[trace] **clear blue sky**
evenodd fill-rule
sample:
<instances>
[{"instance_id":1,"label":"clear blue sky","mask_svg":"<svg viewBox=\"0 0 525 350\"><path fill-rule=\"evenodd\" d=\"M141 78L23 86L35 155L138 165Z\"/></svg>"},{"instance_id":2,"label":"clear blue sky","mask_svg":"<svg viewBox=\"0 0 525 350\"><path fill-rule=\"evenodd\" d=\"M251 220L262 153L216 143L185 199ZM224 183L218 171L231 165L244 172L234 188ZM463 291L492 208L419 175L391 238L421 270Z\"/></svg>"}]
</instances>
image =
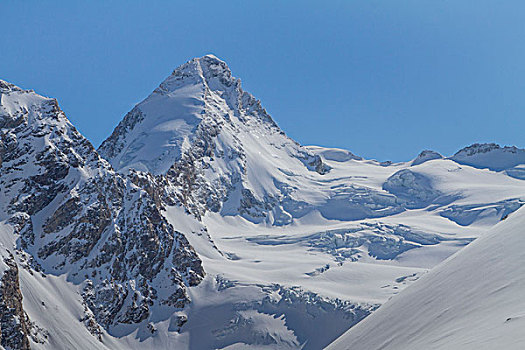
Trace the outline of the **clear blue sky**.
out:
<instances>
[{"instance_id":1,"label":"clear blue sky","mask_svg":"<svg viewBox=\"0 0 525 350\"><path fill-rule=\"evenodd\" d=\"M258 98L286 133L301 143L346 148L360 155L381 160L409 160L423 149L434 149L448 156L469 143L488 141L525 147L525 1L371 1L152 1L28 1L0 1L0 78L57 99L77 128L97 146L133 106L145 97L175 68L193 57L212 53L226 61L236 76L242 79L244 87Z\"/></svg>"}]
</instances>

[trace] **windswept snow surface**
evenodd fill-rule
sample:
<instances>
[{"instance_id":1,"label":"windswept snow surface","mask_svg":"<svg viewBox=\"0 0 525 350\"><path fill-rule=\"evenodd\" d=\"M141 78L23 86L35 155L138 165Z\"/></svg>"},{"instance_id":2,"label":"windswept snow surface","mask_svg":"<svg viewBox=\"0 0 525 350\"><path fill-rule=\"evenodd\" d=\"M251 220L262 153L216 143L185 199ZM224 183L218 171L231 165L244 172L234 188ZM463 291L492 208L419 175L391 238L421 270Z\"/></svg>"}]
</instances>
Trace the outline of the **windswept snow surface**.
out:
<instances>
[{"instance_id":1,"label":"windswept snow surface","mask_svg":"<svg viewBox=\"0 0 525 350\"><path fill-rule=\"evenodd\" d=\"M347 349L357 350L382 349L388 350L401 349L523 349L525 342L525 263L525 210L522 209L512 215L505 221L497 225L486 234L435 268L411 286L385 304L369 317L346 333L328 348L332 350Z\"/></svg>"}]
</instances>

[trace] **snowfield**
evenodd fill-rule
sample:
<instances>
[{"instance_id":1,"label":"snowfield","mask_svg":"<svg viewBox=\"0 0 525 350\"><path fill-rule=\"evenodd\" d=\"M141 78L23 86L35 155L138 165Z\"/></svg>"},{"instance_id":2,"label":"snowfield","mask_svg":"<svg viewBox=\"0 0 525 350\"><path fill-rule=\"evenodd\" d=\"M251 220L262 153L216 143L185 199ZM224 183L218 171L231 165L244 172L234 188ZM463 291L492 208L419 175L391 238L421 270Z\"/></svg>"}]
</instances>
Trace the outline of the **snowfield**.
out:
<instances>
[{"instance_id":1,"label":"snowfield","mask_svg":"<svg viewBox=\"0 0 525 350\"><path fill-rule=\"evenodd\" d=\"M523 286L519 232L525 197L524 150L490 144L472 145L447 158L434 151L424 151L407 162L395 163L364 159L346 150L299 145L281 130L254 96L245 91L224 62L209 54L190 61L176 69L151 95L135 106L97 150L75 130L54 101L1 81L0 212L0 274L19 281L22 300L16 312L1 323L0 344L17 348L26 340L34 349L247 349L321 349L325 347L360 349L450 348L459 343L468 348L506 339L510 349L521 340L514 332L523 325L517 297ZM12 339L4 337L6 327L23 330ZM0 309L2 305L2 283L0 279ZM512 313L510 301L517 307Z\"/></svg>"},{"instance_id":2,"label":"snowfield","mask_svg":"<svg viewBox=\"0 0 525 350\"><path fill-rule=\"evenodd\" d=\"M522 349L525 342L525 301L523 297L523 291L525 287L525 267L523 263L525 259L525 211L521 209L506 220L498 224L486 234L436 267L411 286L385 304L365 320L331 344L328 349L495 349Z\"/></svg>"}]
</instances>

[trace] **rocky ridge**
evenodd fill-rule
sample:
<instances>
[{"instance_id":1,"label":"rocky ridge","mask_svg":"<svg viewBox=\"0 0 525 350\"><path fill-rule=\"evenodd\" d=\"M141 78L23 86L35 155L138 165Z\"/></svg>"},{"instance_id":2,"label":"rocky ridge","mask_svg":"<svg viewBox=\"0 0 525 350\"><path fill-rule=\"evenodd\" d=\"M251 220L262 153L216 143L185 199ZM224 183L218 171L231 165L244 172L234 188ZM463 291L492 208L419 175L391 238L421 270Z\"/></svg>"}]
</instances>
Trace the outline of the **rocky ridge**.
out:
<instances>
[{"instance_id":1,"label":"rocky ridge","mask_svg":"<svg viewBox=\"0 0 525 350\"><path fill-rule=\"evenodd\" d=\"M22 304L23 297L20 289L18 271L18 267L12 253L6 251L6 256L0 255L3 259L0 263L3 271L0 270L0 345L5 348L20 349L25 350L30 349L30 328L31 324Z\"/></svg>"},{"instance_id":2,"label":"rocky ridge","mask_svg":"<svg viewBox=\"0 0 525 350\"><path fill-rule=\"evenodd\" d=\"M242 89L240 80L234 77L226 63L211 55L196 58L179 67L148 97L127 114L108 139L103 142L97 151L117 169L124 171L128 169L146 170L157 175L163 175L167 183L168 198L184 206L197 217L202 217L206 211L240 214L256 222L277 216L274 221L285 220L289 213L282 213L278 203L291 196L276 184L261 183L249 170L253 163L259 163L260 168L274 168L274 160L255 154L273 152L292 158L307 172L323 174L330 170L319 157L287 137L268 114L259 101ZM255 149L248 149L246 145L253 145Z\"/></svg>"},{"instance_id":3,"label":"rocky ridge","mask_svg":"<svg viewBox=\"0 0 525 350\"><path fill-rule=\"evenodd\" d=\"M42 97L31 91L26 91L0 80L1 103L0 108L0 191L2 200L2 220L12 225L18 238L18 248L33 256L36 268L50 274L61 275L65 273L72 282L83 286L85 303L98 323L110 331L113 325L139 323L151 316L151 306L158 305L180 309L190 302L187 287L199 284L205 274L200 259L183 234L175 230L162 215L163 208L155 194L156 182L150 175L135 172L125 175L116 174L109 164L99 156L93 147L69 122L55 100ZM13 287L12 280L1 285ZM15 271L16 263L8 271Z\"/></svg>"},{"instance_id":4,"label":"rocky ridge","mask_svg":"<svg viewBox=\"0 0 525 350\"><path fill-rule=\"evenodd\" d=\"M507 146L501 147L500 145L493 143L488 143L482 144L476 143L460 150L453 155L450 159L461 164L469 165L478 168L486 168L495 171L506 171L508 175L519 178L521 176L513 176L513 174L517 174L522 170L519 166L525 164L525 149L521 149L514 146Z\"/></svg>"}]
</instances>

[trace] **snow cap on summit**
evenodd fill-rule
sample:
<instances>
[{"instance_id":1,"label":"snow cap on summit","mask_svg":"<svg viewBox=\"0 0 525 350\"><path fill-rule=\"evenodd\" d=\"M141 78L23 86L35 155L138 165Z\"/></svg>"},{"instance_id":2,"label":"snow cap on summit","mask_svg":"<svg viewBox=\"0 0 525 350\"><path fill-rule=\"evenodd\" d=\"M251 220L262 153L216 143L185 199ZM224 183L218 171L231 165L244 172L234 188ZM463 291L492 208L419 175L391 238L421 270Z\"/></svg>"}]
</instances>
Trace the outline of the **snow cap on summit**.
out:
<instances>
[{"instance_id":1,"label":"snow cap on summit","mask_svg":"<svg viewBox=\"0 0 525 350\"><path fill-rule=\"evenodd\" d=\"M501 147L500 145L493 143L487 143L483 144L475 143L456 152L450 159L460 164L472 166L478 168L486 168L495 171L500 171L511 168L521 164L525 164L525 149L521 149L514 146L507 146Z\"/></svg>"},{"instance_id":2,"label":"snow cap on summit","mask_svg":"<svg viewBox=\"0 0 525 350\"><path fill-rule=\"evenodd\" d=\"M219 90L240 89L240 79L233 77L230 69L226 63L212 54L210 54L200 57L194 58L178 67L164 80L154 92L157 94L167 94L179 89L183 86L189 87L190 85L199 86L213 90Z\"/></svg>"},{"instance_id":3,"label":"snow cap on summit","mask_svg":"<svg viewBox=\"0 0 525 350\"><path fill-rule=\"evenodd\" d=\"M199 71L192 71L191 68L199 67L205 70L210 69L212 65L218 65L231 74L231 72L226 62L220 59L212 54L208 54L201 57L196 57L185 63L176 68L173 72L173 74L182 71L190 71L195 73Z\"/></svg>"},{"instance_id":4,"label":"snow cap on summit","mask_svg":"<svg viewBox=\"0 0 525 350\"><path fill-rule=\"evenodd\" d=\"M224 61L220 59L216 56L212 54L207 54L202 57L201 58L201 59L205 57L217 60L223 62L224 62Z\"/></svg>"},{"instance_id":5,"label":"snow cap on summit","mask_svg":"<svg viewBox=\"0 0 525 350\"><path fill-rule=\"evenodd\" d=\"M0 128L17 126L21 123L37 123L44 128L55 125L57 121L68 121L65 115L61 110L56 99L43 96L38 94L33 90L26 90L4 80L0 80Z\"/></svg>"},{"instance_id":6,"label":"snow cap on summit","mask_svg":"<svg viewBox=\"0 0 525 350\"><path fill-rule=\"evenodd\" d=\"M22 91L24 90L15 85L6 81L0 79L0 91Z\"/></svg>"},{"instance_id":7,"label":"snow cap on summit","mask_svg":"<svg viewBox=\"0 0 525 350\"><path fill-rule=\"evenodd\" d=\"M430 160L438 159L442 159L443 157L440 153L430 150L423 150L411 163L412 166L418 165Z\"/></svg>"},{"instance_id":8,"label":"snow cap on summit","mask_svg":"<svg viewBox=\"0 0 525 350\"><path fill-rule=\"evenodd\" d=\"M99 149L100 154L111 162L115 169L124 169L131 168L156 174L164 173L191 148L195 141L214 149L219 149L223 152L236 144L236 131L231 130L229 139L223 144L212 147L209 143L201 140L208 137L215 137L219 132L224 130L224 125L242 124L251 121L251 128L260 129L272 129L271 133L282 133L261 105L260 101L242 89L240 79L234 77L226 63L212 54L194 58L175 69L171 75L167 77L151 95L134 107L117 127L109 138L103 142Z\"/></svg>"}]
</instances>

